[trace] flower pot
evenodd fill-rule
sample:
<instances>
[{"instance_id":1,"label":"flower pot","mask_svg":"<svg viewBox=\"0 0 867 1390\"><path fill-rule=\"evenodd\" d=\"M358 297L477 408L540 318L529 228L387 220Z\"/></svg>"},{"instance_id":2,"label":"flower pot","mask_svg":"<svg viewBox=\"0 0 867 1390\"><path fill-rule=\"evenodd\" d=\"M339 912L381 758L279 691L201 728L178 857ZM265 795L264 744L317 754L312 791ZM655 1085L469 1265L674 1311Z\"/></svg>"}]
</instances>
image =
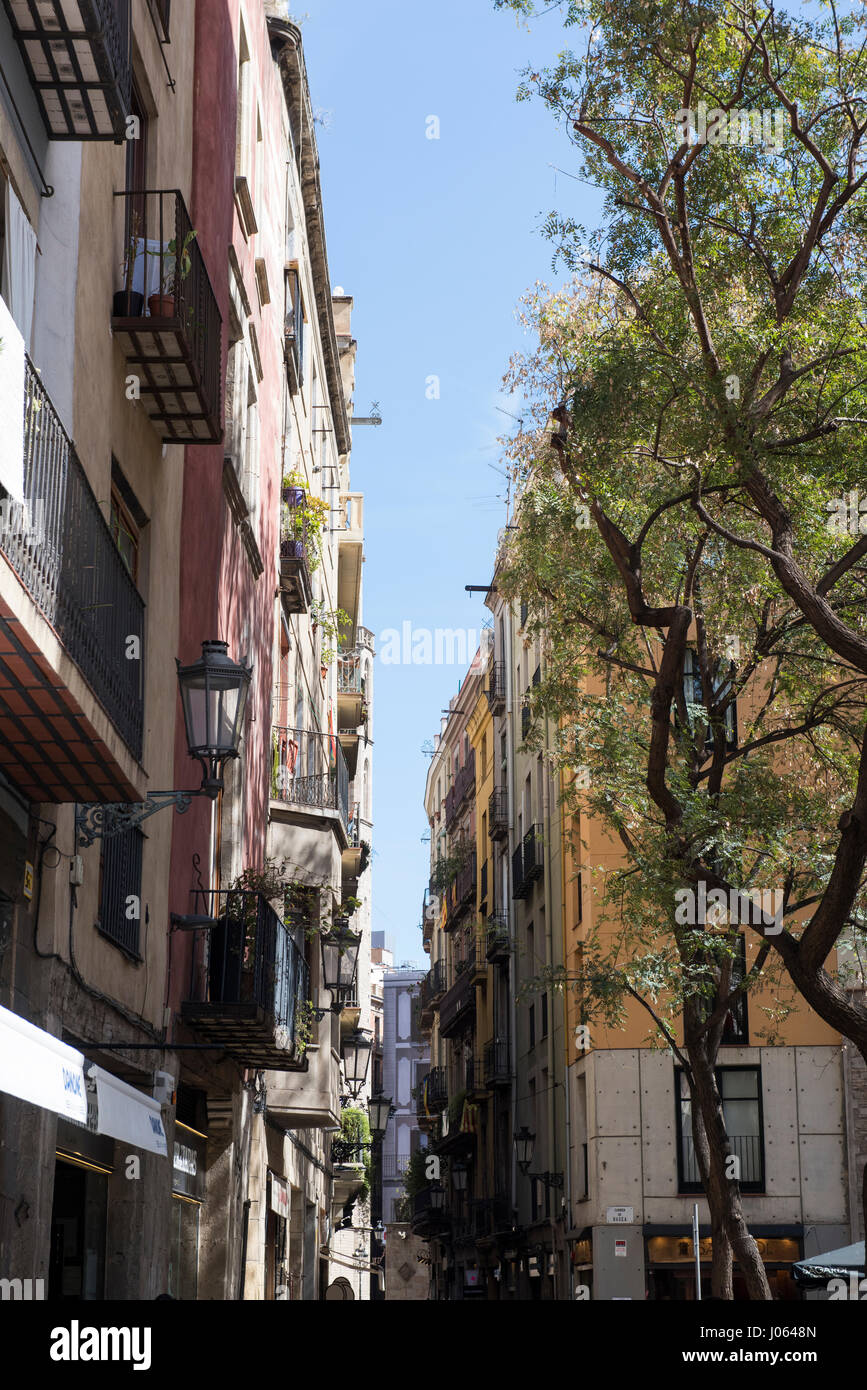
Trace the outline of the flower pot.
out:
<instances>
[{"instance_id":1,"label":"flower pot","mask_svg":"<svg viewBox=\"0 0 867 1390\"><path fill-rule=\"evenodd\" d=\"M173 318L175 310L175 296L159 294L149 296L148 303L149 312L152 317L169 318Z\"/></svg>"},{"instance_id":2,"label":"flower pot","mask_svg":"<svg viewBox=\"0 0 867 1390\"><path fill-rule=\"evenodd\" d=\"M327 678L328 669L327 665L322 664L320 668L321 676L323 680Z\"/></svg>"},{"instance_id":3,"label":"flower pot","mask_svg":"<svg viewBox=\"0 0 867 1390\"><path fill-rule=\"evenodd\" d=\"M113 297L113 316L119 318L136 318L143 317L144 307L144 296L142 292L121 290L115 293Z\"/></svg>"}]
</instances>

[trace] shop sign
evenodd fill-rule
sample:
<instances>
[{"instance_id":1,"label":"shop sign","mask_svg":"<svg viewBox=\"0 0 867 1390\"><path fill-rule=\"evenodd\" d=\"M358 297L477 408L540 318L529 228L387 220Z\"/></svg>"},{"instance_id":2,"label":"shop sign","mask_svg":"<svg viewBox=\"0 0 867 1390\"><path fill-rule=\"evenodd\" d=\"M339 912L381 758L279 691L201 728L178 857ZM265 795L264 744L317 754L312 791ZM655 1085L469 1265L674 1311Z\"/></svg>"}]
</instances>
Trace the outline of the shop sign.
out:
<instances>
[{"instance_id":1,"label":"shop sign","mask_svg":"<svg viewBox=\"0 0 867 1390\"><path fill-rule=\"evenodd\" d=\"M270 1205L275 1214L288 1221L290 1214L290 1198L288 1185L284 1180L271 1173L271 1180Z\"/></svg>"}]
</instances>

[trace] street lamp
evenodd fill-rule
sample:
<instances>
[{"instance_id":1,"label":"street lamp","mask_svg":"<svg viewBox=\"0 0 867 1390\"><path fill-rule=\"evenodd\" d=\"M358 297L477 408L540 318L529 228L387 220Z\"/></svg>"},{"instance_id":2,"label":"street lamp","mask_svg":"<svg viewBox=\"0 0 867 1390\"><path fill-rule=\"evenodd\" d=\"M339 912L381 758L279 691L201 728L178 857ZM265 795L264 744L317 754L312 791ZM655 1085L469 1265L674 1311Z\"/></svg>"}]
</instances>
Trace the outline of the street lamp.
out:
<instances>
[{"instance_id":1,"label":"street lamp","mask_svg":"<svg viewBox=\"0 0 867 1390\"><path fill-rule=\"evenodd\" d=\"M203 772L202 792L213 800L223 787L222 774L225 762L238 756L244 714L253 670L239 665L228 656L228 644L221 641L207 641L202 643L202 657L186 667L176 661L189 755L200 762Z\"/></svg>"},{"instance_id":2,"label":"street lamp","mask_svg":"<svg viewBox=\"0 0 867 1390\"><path fill-rule=\"evenodd\" d=\"M322 974L324 986L332 995L332 1011L340 1012L355 981L359 950L362 938L362 933L352 933L345 922L321 936Z\"/></svg>"},{"instance_id":3,"label":"street lamp","mask_svg":"<svg viewBox=\"0 0 867 1390\"><path fill-rule=\"evenodd\" d=\"M109 838L139 826L145 819L172 805L180 813L188 811L194 797L203 796L215 800L223 788L223 771L225 763L239 755L245 709L254 669L234 661L228 656L228 643L212 639L202 643L202 657L184 668L176 661L179 690L183 710L188 754L200 762L203 774L201 786L194 790L153 791L142 803L89 803L76 805L75 820L77 844L84 849L99 839Z\"/></svg>"},{"instance_id":4,"label":"street lamp","mask_svg":"<svg viewBox=\"0 0 867 1390\"><path fill-rule=\"evenodd\" d=\"M525 1176L528 1172L533 1156L536 1136L525 1124L514 1136L514 1145L518 1167Z\"/></svg>"},{"instance_id":5,"label":"street lamp","mask_svg":"<svg viewBox=\"0 0 867 1390\"><path fill-rule=\"evenodd\" d=\"M392 1107L392 1099L381 1095L371 1097L368 1103L368 1109L371 1132L374 1139L381 1139L385 1134Z\"/></svg>"},{"instance_id":6,"label":"street lamp","mask_svg":"<svg viewBox=\"0 0 867 1390\"><path fill-rule=\"evenodd\" d=\"M468 1174L467 1164L459 1161L456 1161L451 1164L451 1173L453 1185L456 1191L461 1193L467 1190Z\"/></svg>"},{"instance_id":7,"label":"street lamp","mask_svg":"<svg viewBox=\"0 0 867 1390\"><path fill-rule=\"evenodd\" d=\"M431 1209L436 1212L442 1212L444 1207L446 1193L445 1188L441 1183L435 1183L429 1189L430 1193Z\"/></svg>"},{"instance_id":8,"label":"street lamp","mask_svg":"<svg viewBox=\"0 0 867 1390\"><path fill-rule=\"evenodd\" d=\"M344 1040L342 1054L346 1084L353 1098L357 1100L366 1080L372 1048L372 1040L362 1030L358 1030Z\"/></svg>"}]
</instances>

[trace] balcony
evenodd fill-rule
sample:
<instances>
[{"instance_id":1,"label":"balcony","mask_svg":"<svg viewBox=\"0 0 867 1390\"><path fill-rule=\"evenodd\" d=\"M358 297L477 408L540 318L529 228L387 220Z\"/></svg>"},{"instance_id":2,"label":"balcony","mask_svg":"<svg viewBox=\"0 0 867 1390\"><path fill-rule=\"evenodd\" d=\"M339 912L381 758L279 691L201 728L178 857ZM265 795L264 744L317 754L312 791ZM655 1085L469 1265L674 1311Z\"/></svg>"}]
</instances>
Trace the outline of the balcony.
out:
<instances>
[{"instance_id":1,"label":"balcony","mask_svg":"<svg viewBox=\"0 0 867 1390\"><path fill-rule=\"evenodd\" d=\"M506 694L506 685L505 662L491 660L488 666L488 683L486 693L489 708L492 715L502 714L505 708Z\"/></svg>"},{"instance_id":2,"label":"balcony","mask_svg":"<svg viewBox=\"0 0 867 1390\"><path fill-rule=\"evenodd\" d=\"M444 811L446 829L450 828L469 794L475 786L475 753L472 749L467 759L457 773L454 783L446 795Z\"/></svg>"},{"instance_id":3,"label":"balcony","mask_svg":"<svg viewBox=\"0 0 867 1390\"><path fill-rule=\"evenodd\" d=\"M505 787L496 788L490 795L488 807L488 825L490 838L495 841L507 838L509 831L508 793Z\"/></svg>"},{"instance_id":4,"label":"balcony","mask_svg":"<svg viewBox=\"0 0 867 1390\"><path fill-rule=\"evenodd\" d=\"M0 500L0 735L0 768L31 801L51 803L133 801L141 799L139 759L142 755L144 603L126 567L75 450L30 359L5 342L0 357L0 382L6 402L15 401L14 412L3 421L8 446L22 460L23 502L7 496ZM137 643L138 659L129 659L132 638Z\"/></svg>"},{"instance_id":5,"label":"balcony","mask_svg":"<svg viewBox=\"0 0 867 1390\"><path fill-rule=\"evenodd\" d=\"M272 811L283 807L311 820L335 817L339 822L345 844L349 844L349 775L338 738L316 732L276 726L273 731L272 776L271 791Z\"/></svg>"},{"instance_id":6,"label":"balcony","mask_svg":"<svg viewBox=\"0 0 867 1390\"><path fill-rule=\"evenodd\" d=\"M490 1089L511 1085L511 1073L508 1042L499 1040L492 1040L485 1044L483 1055L483 1077L485 1086Z\"/></svg>"},{"instance_id":7,"label":"balcony","mask_svg":"<svg viewBox=\"0 0 867 1390\"><path fill-rule=\"evenodd\" d=\"M503 1197L476 1199L471 1202L472 1226L476 1238L481 1240L492 1239L499 1234L512 1234L513 1226L513 1216L508 1201Z\"/></svg>"},{"instance_id":8,"label":"balcony","mask_svg":"<svg viewBox=\"0 0 867 1390\"><path fill-rule=\"evenodd\" d=\"M487 1100L487 1089L483 1075L483 1062L471 1056L465 1059L464 1087L467 1100L472 1103L476 1103Z\"/></svg>"},{"instance_id":9,"label":"balcony","mask_svg":"<svg viewBox=\"0 0 867 1390\"><path fill-rule=\"evenodd\" d=\"M366 695L366 681L362 671L361 659L358 653L341 654L337 659L337 692L339 697L354 697L364 702Z\"/></svg>"},{"instance_id":10,"label":"balcony","mask_svg":"<svg viewBox=\"0 0 867 1390\"><path fill-rule=\"evenodd\" d=\"M543 858L543 847L540 829L534 824L524 836L523 843L523 854L524 860L523 871L525 883L530 883L543 876L544 871Z\"/></svg>"},{"instance_id":11,"label":"balcony","mask_svg":"<svg viewBox=\"0 0 867 1390\"><path fill-rule=\"evenodd\" d=\"M419 996L420 1022L422 1027L429 1027L433 1014L446 988L445 967L443 960L433 963L428 973L421 982Z\"/></svg>"},{"instance_id":12,"label":"balcony","mask_svg":"<svg viewBox=\"0 0 867 1390\"><path fill-rule=\"evenodd\" d=\"M428 1127L448 1104L447 1078L444 1069L436 1067L432 1069L420 1079L416 1106L417 1120L421 1127Z\"/></svg>"},{"instance_id":13,"label":"balcony","mask_svg":"<svg viewBox=\"0 0 867 1390\"><path fill-rule=\"evenodd\" d=\"M422 922L423 940L423 945L428 946L432 938L434 927L439 917L440 909L440 898L437 892L428 887L423 896Z\"/></svg>"},{"instance_id":14,"label":"balcony","mask_svg":"<svg viewBox=\"0 0 867 1390\"><path fill-rule=\"evenodd\" d=\"M338 545L338 607L350 616L351 621L355 623L359 610L364 541L364 496L360 493L341 494L339 518L336 534Z\"/></svg>"},{"instance_id":15,"label":"balcony","mask_svg":"<svg viewBox=\"0 0 867 1390\"><path fill-rule=\"evenodd\" d=\"M371 654L375 654L375 636L372 631L362 626L356 627L356 646L368 650Z\"/></svg>"},{"instance_id":16,"label":"balcony","mask_svg":"<svg viewBox=\"0 0 867 1390\"><path fill-rule=\"evenodd\" d=\"M450 988L440 1001L439 1012L439 1032L442 1037L450 1037L462 1031L472 1020L475 1014L475 991L471 966L472 952L467 952L456 961L454 968L454 980Z\"/></svg>"},{"instance_id":17,"label":"balcony","mask_svg":"<svg viewBox=\"0 0 867 1390\"><path fill-rule=\"evenodd\" d=\"M182 1018L204 1040L224 1047L229 1054L246 1067L277 1071L291 1070L303 1065L305 1006L310 994L309 967L285 924L262 894L229 890L205 894L216 922L211 929L195 932L189 997L182 1005Z\"/></svg>"},{"instance_id":18,"label":"balcony","mask_svg":"<svg viewBox=\"0 0 867 1390\"><path fill-rule=\"evenodd\" d=\"M163 441L170 443L210 443L222 440L221 384L222 380L221 316L184 199L179 190L142 190L115 194L122 212L124 257L123 284L114 301L112 332L123 348L130 372L139 378L141 402Z\"/></svg>"},{"instance_id":19,"label":"balcony","mask_svg":"<svg viewBox=\"0 0 867 1390\"><path fill-rule=\"evenodd\" d=\"M463 866L447 889L447 914L446 929L453 927L460 918L475 902L477 876L477 859L475 850L471 850Z\"/></svg>"},{"instance_id":20,"label":"balcony","mask_svg":"<svg viewBox=\"0 0 867 1390\"><path fill-rule=\"evenodd\" d=\"M330 1011L321 1022L312 1024L311 1041L304 1052L303 1065L299 1070L265 1073L268 1112L286 1129L303 1129L307 1128L330 1129L340 1124L340 1058L335 1039L340 1025ZM327 992L319 1002L326 1004L331 1002Z\"/></svg>"},{"instance_id":21,"label":"balcony","mask_svg":"<svg viewBox=\"0 0 867 1390\"><path fill-rule=\"evenodd\" d=\"M728 1152L739 1160L739 1185L743 1192L765 1192L765 1173L763 1135L758 1134L728 1136ZM681 1137L678 1189L683 1192L702 1191L701 1175L692 1135L684 1133Z\"/></svg>"},{"instance_id":22,"label":"balcony","mask_svg":"<svg viewBox=\"0 0 867 1390\"><path fill-rule=\"evenodd\" d=\"M48 135L51 140L124 140L131 93L130 36L130 0L27 0L2 0L41 110Z\"/></svg>"},{"instance_id":23,"label":"balcony","mask_svg":"<svg viewBox=\"0 0 867 1390\"><path fill-rule=\"evenodd\" d=\"M523 846L519 844L512 854L512 896L513 900L519 900L527 897L530 891L530 884L525 883Z\"/></svg>"},{"instance_id":24,"label":"balcony","mask_svg":"<svg viewBox=\"0 0 867 1390\"><path fill-rule=\"evenodd\" d=\"M504 911L498 911L488 916L486 923L486 954L488 961L500 963L509 959L511 950L508 913Z\"/></svg>"},{"instance_id":25,"label":"balcony","mask_svg":"<svg viewBox=\"0 0 867 1390\"><path fill-rule=\"evenodd\" d=\"M430 1186L413 1196L411 1200L411 1227L413 1235L421 1239L428 1239L444 1233L450 1228L450 1219L442 1210L434 1210Z\"/></svg>"},{"instance_id":26,"label":"balcony","mask_svg":"<svg viewBox=\"0 0 867 1390\"><path fill-rule=\"evenodd\" d=\"M312 601L312 583L309 563L310 549L307 525L304 513L306 497L303 490L295 487L283 487L281 495L280 576L280 593L284 612L288 615L306 613Z\"/></svg>"}]
</instances>

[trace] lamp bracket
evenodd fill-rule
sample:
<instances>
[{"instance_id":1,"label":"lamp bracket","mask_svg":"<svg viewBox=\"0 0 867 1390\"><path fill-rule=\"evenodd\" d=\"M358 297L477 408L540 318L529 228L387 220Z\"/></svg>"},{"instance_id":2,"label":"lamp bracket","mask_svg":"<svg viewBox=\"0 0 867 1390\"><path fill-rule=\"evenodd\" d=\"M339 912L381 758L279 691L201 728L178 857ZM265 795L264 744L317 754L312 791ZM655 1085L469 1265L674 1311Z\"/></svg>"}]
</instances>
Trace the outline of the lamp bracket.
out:
<instances>
[{"instance_id":1,"label":"lamp bracket","mask_svg":"<svg viewBox=\"0 0 867 1390\"><path fill-rule=\"evenodd\" d=\"M75 814L76 843L80 848L91 847L96 840L110 838L138 826L146 819L160 811L173 805L180 815L187 812L194 798L207 793L200 788L195 790L178 790L154 792L142 803L93 803L77 804Z\"/></svg>"}]
</instances>

